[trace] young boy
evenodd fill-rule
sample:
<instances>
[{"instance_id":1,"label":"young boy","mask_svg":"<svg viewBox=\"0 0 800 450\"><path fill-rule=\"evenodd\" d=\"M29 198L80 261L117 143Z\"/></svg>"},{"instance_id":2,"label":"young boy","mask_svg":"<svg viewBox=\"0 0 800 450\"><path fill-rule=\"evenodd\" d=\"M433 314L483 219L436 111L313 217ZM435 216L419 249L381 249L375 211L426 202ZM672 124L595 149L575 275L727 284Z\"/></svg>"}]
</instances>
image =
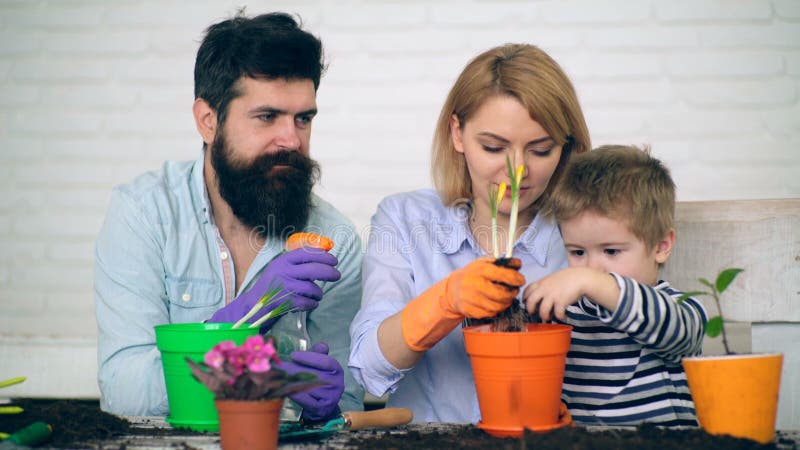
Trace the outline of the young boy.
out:
<instances>
[{"instance_id":1,"label":"young boy","mask_svg":"<svg viewBox=\"0 0 800 450\"><path fill-rule=\"evenodd\" d=\"M700 354L707 317L703 305L691 298L679 303L675 299L682 294L658 278L658 269L668 258L675 242L674 219L675 187L667 169L645 149L619 146L605 146L574 157L551 196L547 211L559 224L567 251L569 267L532 283L524 291L528 312L538 311L543 320L554 319L573 326L571 347L568 355L562 396L575 422L584 424L629 425L652 422L662 425L696 425L696 415L681 362L682 357Z\"/></svg>"}]
</instances>

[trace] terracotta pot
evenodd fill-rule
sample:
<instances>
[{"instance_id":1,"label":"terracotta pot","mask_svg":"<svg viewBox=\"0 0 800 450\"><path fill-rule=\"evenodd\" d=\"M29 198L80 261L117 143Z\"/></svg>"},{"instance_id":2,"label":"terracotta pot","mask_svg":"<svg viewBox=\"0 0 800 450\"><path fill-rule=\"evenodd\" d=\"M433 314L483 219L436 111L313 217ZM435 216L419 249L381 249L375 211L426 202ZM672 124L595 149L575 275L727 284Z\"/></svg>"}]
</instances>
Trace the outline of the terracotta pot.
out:
<instances>
[{"instance_id":1,"label":"terracotta pot","mask_svg":"<svg viewBox=\"0 0 800 450\"><path fill-rule=\"evenodd\" d=\"M273 450L277 448L279 433L279 418L284 399L261 401L214 400L219 419L219 427L222 450Z\"/></svg>"},{"instance_id":2,"label":"terracotta pot","mask_svg":"<svg viewBox=\"0 0 800 450\"><path fill-rule=\"evenodd\" d=\"M765 444L773 441L775 433L775 424L783 358L783 354L734 354L736 355L706 356L683 358L683 364L701 428L711 434L723 434L750 439Z\"/></svg>"},{"instance_id":3,"label":"terracotta pot","mask_svg":"<svg viewBox=\"0 0 800 450\"><path fill-rule=\"evenodd\" d=\"M491 435L501 437L520 437L526 428L535 431L546 431L568 424L558 420L566 358L570 343L572 326L556 324L526 324L526 331L514 332L491 332L489 324L463 328L467 352L470 356L482 420L476 425Z\"/></svg>"}]
</instances>

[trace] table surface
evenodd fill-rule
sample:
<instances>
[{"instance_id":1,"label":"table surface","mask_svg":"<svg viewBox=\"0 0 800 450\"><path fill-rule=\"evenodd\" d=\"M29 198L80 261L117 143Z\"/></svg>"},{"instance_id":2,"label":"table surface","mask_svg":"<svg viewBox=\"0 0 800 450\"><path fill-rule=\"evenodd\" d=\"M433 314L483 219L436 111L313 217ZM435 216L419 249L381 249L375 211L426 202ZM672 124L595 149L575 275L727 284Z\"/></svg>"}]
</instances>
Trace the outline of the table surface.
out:
<instances>
[{"instance_id":1,"label":"table surface","mask_svg":"<svg viewBox=\"0 0 800 450\"><path fill-rule=\"evenodd\" d=\"M120 437L100 443L95 442L86 447L75 447L108 450L116 449L135 450L158 450L175 449L220 450L219 434L182 434L158 436L146 435L142 433L137 434L136 429L143 430L154 427L159 428L167 428L171 427L160 417L125 417L134 424L134 431L129 435ZM388 429L374 430L344 431L336 432L325 438L299 442L280 442L278 448L282 450L302 450L326 448L331 449L354 448L346 445L354 437L368 437L386 433L402 435L414 431L422 433L440 431L451 431L455 428L463 428L466 424L426 423L416 423L405 426ZM783 450L800 449L800 431L779 430L776 434L776 440L777 448ZM590 431L597 431L608 430L608 427L586 427Z\"/></svg>"}]
</instances>

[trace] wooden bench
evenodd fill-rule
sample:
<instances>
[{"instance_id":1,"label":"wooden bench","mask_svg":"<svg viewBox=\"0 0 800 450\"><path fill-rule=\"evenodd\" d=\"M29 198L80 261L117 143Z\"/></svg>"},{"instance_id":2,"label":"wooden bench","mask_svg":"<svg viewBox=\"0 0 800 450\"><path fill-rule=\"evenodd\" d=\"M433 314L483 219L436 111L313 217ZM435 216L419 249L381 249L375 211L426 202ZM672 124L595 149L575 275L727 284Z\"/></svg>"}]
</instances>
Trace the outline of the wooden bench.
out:
<instances>
[{"instance_id":1,"label":"wooden bench","mask_svg":"<svg viewBox=\"0 0 800 450\"><path fill-rule=\"evenodd\" d=\"M737 267L745 269L724 294L721 307L732 332L729 340L735 352L784 352L784 362L777 428L800 430L800 199L679 202L676 209L677 246L659 275L679 290L706 290L696 279L703 277L712 281L722 268ZM705 338L704 353L716 354L723 353L719 338ZM718 312L711 298L701 298L711 317Z\"/></svg>"}]
</instances>

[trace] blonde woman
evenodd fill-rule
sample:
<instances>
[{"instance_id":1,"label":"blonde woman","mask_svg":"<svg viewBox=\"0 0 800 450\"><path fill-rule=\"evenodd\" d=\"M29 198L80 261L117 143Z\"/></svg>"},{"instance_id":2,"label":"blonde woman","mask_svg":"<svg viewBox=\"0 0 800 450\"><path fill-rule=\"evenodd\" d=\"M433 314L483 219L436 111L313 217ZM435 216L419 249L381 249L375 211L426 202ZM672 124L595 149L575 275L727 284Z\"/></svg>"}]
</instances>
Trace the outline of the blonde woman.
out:
<instances>
[{"instance_id":1,"label":"blonde woman","mask_svg":"<svg viewBox=\"0 0 800 450\"><path fill-rule=\"evenodd\" d=\"M468 356L465 351L460 325L465 318L489 318L508 307L528 280L536 280L567 266L567 257L557 225L537 214L571 156L590 149L588 130L572 84L559 65L542 50L532 45L510 44L487 50L468 63L451 89L438 120L432 150L432 173L437 190L422 190L390 196L382 201L372 219L371 233L363 265L363 296L361 308L350 328L352 341L349 365L357 381L376 397L389 392L388 405L412 408L416 422L478 422L480 414ZM506 248L507 239L513 240L513 268L496 267L486 255L492 254L490 190L509 180L506 169L506 157L524 165L520 194L518 228L509 231L511 200L508 194L498 207L499 248Z\"/></svg>"}]
</instances>

